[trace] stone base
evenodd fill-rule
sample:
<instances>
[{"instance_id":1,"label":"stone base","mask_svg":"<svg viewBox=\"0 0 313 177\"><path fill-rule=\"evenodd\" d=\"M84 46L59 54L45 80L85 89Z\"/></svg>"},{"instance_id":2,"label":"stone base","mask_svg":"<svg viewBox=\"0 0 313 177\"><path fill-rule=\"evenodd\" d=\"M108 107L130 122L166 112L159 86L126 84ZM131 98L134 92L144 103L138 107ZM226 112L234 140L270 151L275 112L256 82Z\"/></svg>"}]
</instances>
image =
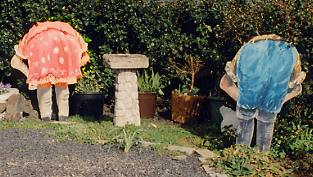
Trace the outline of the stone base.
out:
<instances>
[{"instance_id":1,"label":"stone base","mask_svg":"<svg viewBox=\"0 0 313 177\"><path fill-rule=\"evenodd\" d=\"M24 96L19 93L18 89L14 88L10 88L8 93L7 93L0 95L0 120L5 120L20 121L23 117L23 113L25 113L29 115L26 117L38 118L38 112L34 110L31 101L27 100L27 102L24 97Z\"/></svg>"},{"instance_id":2,"label":"stone base","mask_svg":"<svg viewBox=\"0 0 313 177\"><path fill-rule=\"evenodd\" d=\"M137 78L136 71L134 70L118 70L118 75L116 79L115 105L114 112L114 124L117 126L124 126L127 124L133 124L137 126L140 126L140 119L139 106L138 99Z\"/></svg>"}]
</instances>

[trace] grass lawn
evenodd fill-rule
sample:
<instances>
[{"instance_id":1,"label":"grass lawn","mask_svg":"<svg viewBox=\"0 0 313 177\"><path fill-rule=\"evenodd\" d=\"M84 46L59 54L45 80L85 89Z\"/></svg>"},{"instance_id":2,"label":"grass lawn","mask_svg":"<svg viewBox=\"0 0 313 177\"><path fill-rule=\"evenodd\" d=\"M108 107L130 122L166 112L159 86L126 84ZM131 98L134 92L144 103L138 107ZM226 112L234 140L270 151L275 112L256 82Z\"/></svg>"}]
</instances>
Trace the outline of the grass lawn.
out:
<instances>
[{"instance_id":1,"label":"grass lawn","mask_svg":"<svg viewBox=\"0 0 313 177\"><path fill-rule=\"evenodd\" d=\"M191 147L202 147L209 130L208 124L196 124L187 126L183 126L166 120L141 119L141 127L129 126L123 128L114 126L111 118L109 118L99 121L89 118L77 116L73 116L69 118L69 124L58 124L51 122L45 122L32 119L28 119L22 122L14 122L4 121L0 122L0 129L16 128L19 129L48 129L50 135L60 140L74 140L83 143L89 143L94 144L100 142L110 142L123 134L123 129L125 129L128 134L135 133L137 138L151 142L156 143L161 147L168 144L175 145L179 145Z\"/></svg>"}]
</instances>

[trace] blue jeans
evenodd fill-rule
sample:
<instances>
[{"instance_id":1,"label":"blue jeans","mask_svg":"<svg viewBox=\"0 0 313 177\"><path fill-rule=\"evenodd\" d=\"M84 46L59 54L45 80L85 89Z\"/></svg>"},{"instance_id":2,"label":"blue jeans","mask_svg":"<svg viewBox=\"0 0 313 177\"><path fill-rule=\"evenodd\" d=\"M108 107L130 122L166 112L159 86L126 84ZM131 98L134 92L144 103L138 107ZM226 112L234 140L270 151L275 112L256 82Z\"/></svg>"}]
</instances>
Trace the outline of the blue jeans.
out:
<instances>
[{"instance_id":1,"label":"blue jeans","mask_svg":"<svg viewBox=\"0 0 313 177\"><path fill-rule=\"evenodd\" d=\"M273 135L274 127L274 125L277 115L276 113L271 113L256 109L252 110L245 109L238 107L237 106L236 114L239 120L239 125L237 129L237 136L236 143L250 146L252 139L254 131L254 118L256 118L257 122L256 143L260 151L268 151L270 148Z\"/></svg>"}]
</instances>

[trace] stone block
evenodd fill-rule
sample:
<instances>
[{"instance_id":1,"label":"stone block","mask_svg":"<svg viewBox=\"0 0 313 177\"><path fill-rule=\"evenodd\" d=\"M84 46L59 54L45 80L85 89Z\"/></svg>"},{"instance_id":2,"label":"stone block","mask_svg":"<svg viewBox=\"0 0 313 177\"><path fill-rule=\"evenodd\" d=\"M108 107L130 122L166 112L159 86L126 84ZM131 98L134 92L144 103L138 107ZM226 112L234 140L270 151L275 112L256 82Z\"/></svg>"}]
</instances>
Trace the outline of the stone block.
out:
<instances>
[{"instance_id":1,"label":"stone block","mask_svg":"<svg viewBox=\"0 0 313 177\"><path fill-rule=\"evenodd\" d=\"M194 153L195 149L193 148L181 146L176 146L170 145L164 148L171 151L177 151L185 153L188 155L192 155Z\"/></svg>"},{"instance_id":2,"label":"stone block","mask_svg":"<svg viewBox=\"0 0 313 177\"><path fill-rule=\"evenodd\" d=\"M174 160L183 161L187 159L187 156L185 155L178 155L171 158Z\"/></svg>"},{"instance_id":3,"label":"stone block","mask_svg":"<svg viewBox=\"0 0 313 177\"><path fill-rule=\"evenodd\" d=\"M156 145L157 143L150 142L142 140L141 143L142 146L148 148L146 147L150 147Z\"/></svg>"},{"instance_id":4,"label":"stone block","mask_svg":"<svg viewBox=\"0 0 313 177\"><path fill-rule=\"evenodd\" d=\"M35 110L31 102L31 100L25 100L24 105L24 109L23 111L29 115L26 117L37 119L39 119L39 115L38 111Z\"/></svg>"},{"instance_id":5,"label":"stone block","mask_svg":"<svg viewBox=\"0 0 313 177\"><path fill-rule=\"evenodd\" d=\"M207 149L197 149L194 151L202 157L202 158L206 159L214 157L215 155L213 152Z\"/></svg>"},{"instance_id":6,"label":"stone block","mask_svg":"<svg viewBox=\"0 0 313 177\"><path fill-rule=\"evenodd\" d=\"M24 98L22 95L18 94L12 94L8 99L7 107L6 109L6 113L4 117L4 119L9 120L15 120L17 121L22 118L22 117L21 113L23 112L25 99Z\"/></svg>"},{"instance_id":7,"label":"stone block","mask_svg":"<svg viewBox=\"0 0 313 177\"><path fill-rule=\"evenodd\" d=\"M137 54L105 54L103 55L104 63L108 65L109 65L110 68L115 69L133 69L144 68L148 68L149 64L149 60L145 55Z\"/></svg>"}]
</instances>

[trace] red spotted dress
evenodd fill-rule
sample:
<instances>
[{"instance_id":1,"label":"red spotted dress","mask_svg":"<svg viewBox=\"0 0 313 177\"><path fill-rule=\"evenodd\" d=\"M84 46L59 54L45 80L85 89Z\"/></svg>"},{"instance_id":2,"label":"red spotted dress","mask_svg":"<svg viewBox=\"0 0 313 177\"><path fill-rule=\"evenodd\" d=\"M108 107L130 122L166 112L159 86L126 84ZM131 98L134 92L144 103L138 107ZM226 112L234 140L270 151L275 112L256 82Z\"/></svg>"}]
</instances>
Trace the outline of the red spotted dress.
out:
<instances>
[{"instance_id":1,"label":"red spotted dress","mask_svg":"<svg viewBox=\"0 0 313 177\"><path fill-rule=\"evenodd\" d=\"M82 74L80 70L82 60L88 60L89 58L87 51L87 43L85 43L80 34L68 24L63 22L57 21L52 22L48 21L49 22L39 22L32 27L19 43L18 47L15 49L17 54L20 58L28 60L29 72L27 80L30 90L38 89L36 88L54 85L64 85L76 83L78 78L82 77Z\"/></svg>"}]
</instances>

